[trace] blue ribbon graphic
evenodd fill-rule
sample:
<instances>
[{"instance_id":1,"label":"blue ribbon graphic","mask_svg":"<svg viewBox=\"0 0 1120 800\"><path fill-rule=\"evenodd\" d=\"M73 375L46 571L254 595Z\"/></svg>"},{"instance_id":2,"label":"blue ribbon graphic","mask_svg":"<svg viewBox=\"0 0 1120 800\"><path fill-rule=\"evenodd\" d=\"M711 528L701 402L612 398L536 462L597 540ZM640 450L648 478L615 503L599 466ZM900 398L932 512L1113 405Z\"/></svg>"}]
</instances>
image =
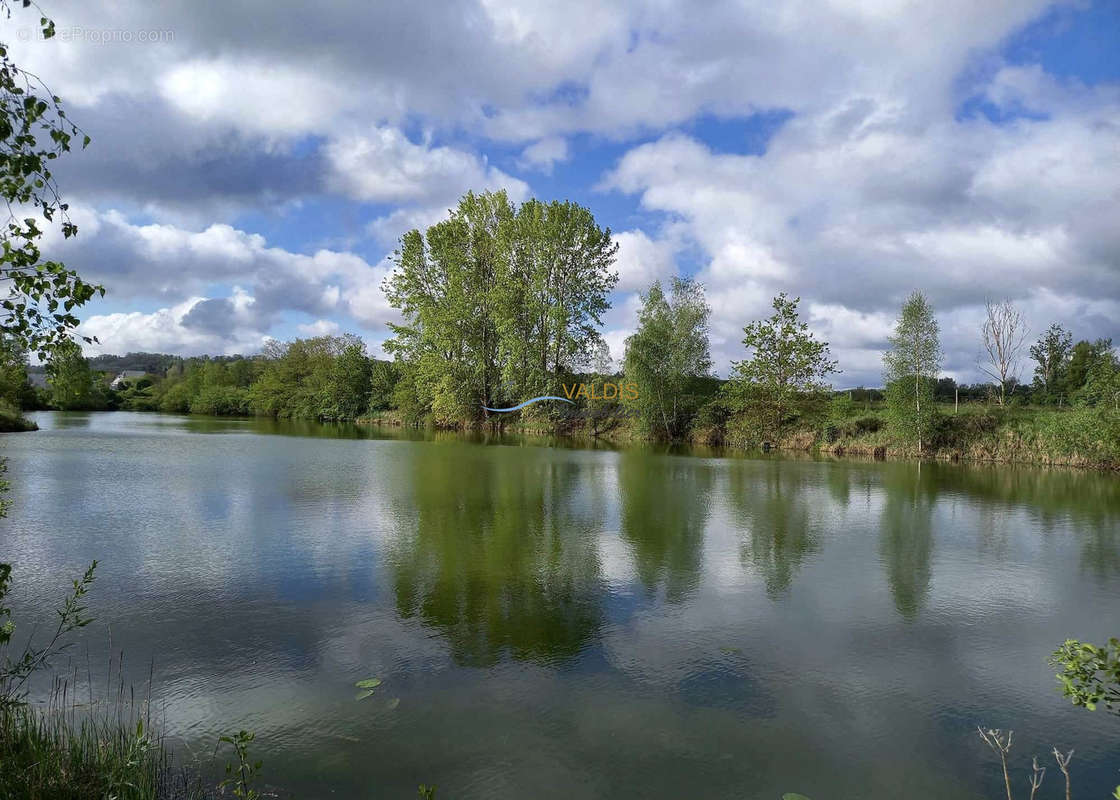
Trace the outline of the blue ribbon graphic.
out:
<instances>
[{"instance_id":1,"label":"blue ribbon graphic","mask_svg":"<svg viewBox=\"0 0 1120 800\"><path fill-rule=\"evenodd\" d=\"M487 411L503 413L513 412L540 401L547 400L558 400L574 405L574 402L564 397L552 396L539 396L531 399L509 408L493 408L482 406Z\"/></svg>"}]
</instances>

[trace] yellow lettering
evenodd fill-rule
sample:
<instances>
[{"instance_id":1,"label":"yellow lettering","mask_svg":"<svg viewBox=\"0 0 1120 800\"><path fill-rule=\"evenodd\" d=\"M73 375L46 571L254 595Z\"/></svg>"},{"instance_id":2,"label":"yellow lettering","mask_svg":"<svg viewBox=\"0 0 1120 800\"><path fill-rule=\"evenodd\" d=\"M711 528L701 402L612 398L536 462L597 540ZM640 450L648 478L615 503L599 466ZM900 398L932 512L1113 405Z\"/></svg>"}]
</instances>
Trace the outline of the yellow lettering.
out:
<instances>
[{"instance_id":1,"label":"yellow lettering","mask_svg":"<svg viewBox=\"0 0 1120 800\"><path fill-rule=\"evenodd\" d=\"M576 389L576 384L569 385L565 383L566 384L562 384L563 389L567 398L571 399Z\"/></svg>"},{"instance_id":2,"label":"yellow lettering","mask_svg":"<svg viewBox=\"0 0 1120 800\"><path fill-rule=\"evenodd\" d=\"M576 393L576 397L582 397L586 399L589 399L588 393L585 384L581 383L577 392Z\"/></svg>"}]
</instances>

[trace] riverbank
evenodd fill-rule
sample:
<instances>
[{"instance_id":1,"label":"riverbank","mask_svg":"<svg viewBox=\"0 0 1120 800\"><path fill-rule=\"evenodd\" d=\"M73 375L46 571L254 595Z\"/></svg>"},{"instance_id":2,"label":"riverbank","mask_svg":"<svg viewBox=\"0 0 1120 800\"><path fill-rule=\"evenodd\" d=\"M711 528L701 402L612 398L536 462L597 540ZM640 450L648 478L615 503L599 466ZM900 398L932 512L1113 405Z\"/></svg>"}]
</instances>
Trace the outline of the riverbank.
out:
<instances>
[{"instance_id":1,"label":"riverbank","mask_svg":"<svg viewBox=\"0 0 1120 800\"><path fill-rule=\"evenodd\" d=\"M19 409L7 403L0 402L0 433L9 432L24 432L37 430L38 426L32 421L26 418Z\"/></svg>"},{"instance_id":2,"label":"riverbank","mask_svg":"<svg viewBox=\"0 0 1120 800\"><path fill-rule=\"evenodd\" d=\"M790 423L780 435L768 439L759 433L752 420L736 416L718 425L694 425L683 443L721 447L731 451L746 452L765 448L779 451L893 459L927 459L1062 466L1120 471L1120 413L1113 410L1089 408L1065 409L976 405L939 408L929 439L920 452L916 445L893 436L882 406L842 416L827 416ZM595 440L626 444L651 441L630 417L621 416L606 425L580 418L552 423L541 421L503 420L497 430L513 434L568 437L574 440ZM410 426L397 412L387 411L358 422L396 427ZM449 426L458 430L471 426Z\"/></svg>"}]
</instances>

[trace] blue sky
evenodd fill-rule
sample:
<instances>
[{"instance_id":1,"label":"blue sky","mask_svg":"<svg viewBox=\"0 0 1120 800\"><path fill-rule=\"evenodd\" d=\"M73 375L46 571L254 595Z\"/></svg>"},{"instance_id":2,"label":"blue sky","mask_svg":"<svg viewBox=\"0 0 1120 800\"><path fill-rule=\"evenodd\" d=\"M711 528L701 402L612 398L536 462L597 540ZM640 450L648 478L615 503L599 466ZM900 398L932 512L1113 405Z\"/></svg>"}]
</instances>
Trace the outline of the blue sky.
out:
<instances>
[{"instance_id":1,"label":"blue sky","mask_svg":"<svg viewBox=\"0 0 1120 800\"><path fill-rule=\"evenodd\" d=\"M253 0L202 10L196 4L125 2L54 3L47 9L65 35L45 43L18 35L36 20L17 10L0 37L63 98L94 144L58 169L81 235L47 247L110 291L87 311L83 329L101 340L91 351L254 352L265 339L348 331L359 333L376 355L395 314L379 291L395 241L406 229L435 222L465 190L506 189L513 198L575 199L618 235L621 279L603 330L613 356L620 359L642 288L678 273L704 282L712 308L712 349L720 374L741 354L741 329L781 290L802 297L802 312L841 363L836 385L877 384L881 353L901 300L915 288L930 294L942 324L946 373L975 381L983 302L1010 297L1037 332L1060 320L1079 337L1120 336L1120 51L1120 3L838 1L775 4L639 2L501 3L490 0L451 0L413 5L333 2L299 14Z\"/></svg>"}]
</instances>

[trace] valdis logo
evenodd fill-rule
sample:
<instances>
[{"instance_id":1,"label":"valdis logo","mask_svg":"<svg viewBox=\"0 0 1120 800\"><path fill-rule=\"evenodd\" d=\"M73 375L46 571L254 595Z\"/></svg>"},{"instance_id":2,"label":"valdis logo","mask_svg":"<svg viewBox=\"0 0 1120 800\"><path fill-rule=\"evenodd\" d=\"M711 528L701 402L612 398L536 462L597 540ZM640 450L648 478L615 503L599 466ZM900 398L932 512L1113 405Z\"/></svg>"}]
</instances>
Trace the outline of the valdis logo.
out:
<instances>
[{"instance_id":1,"label":"valdis logo","mask_svg":"<svg viewBox=\"0 0 1120 800\"><path fill-rule=\"evenodd\" d=\"M635 382L605 382L600 385L583 383L561 384L566 397L554 396L541 396L532 398L517 405L507 408L494 408L482 406L485 410L492 412L505 413L513 412L542 401L553 400L575 405L575 401L581 398L585 400L634 400L638 398L638 388Z\"/></svg>"}]
</instances>

